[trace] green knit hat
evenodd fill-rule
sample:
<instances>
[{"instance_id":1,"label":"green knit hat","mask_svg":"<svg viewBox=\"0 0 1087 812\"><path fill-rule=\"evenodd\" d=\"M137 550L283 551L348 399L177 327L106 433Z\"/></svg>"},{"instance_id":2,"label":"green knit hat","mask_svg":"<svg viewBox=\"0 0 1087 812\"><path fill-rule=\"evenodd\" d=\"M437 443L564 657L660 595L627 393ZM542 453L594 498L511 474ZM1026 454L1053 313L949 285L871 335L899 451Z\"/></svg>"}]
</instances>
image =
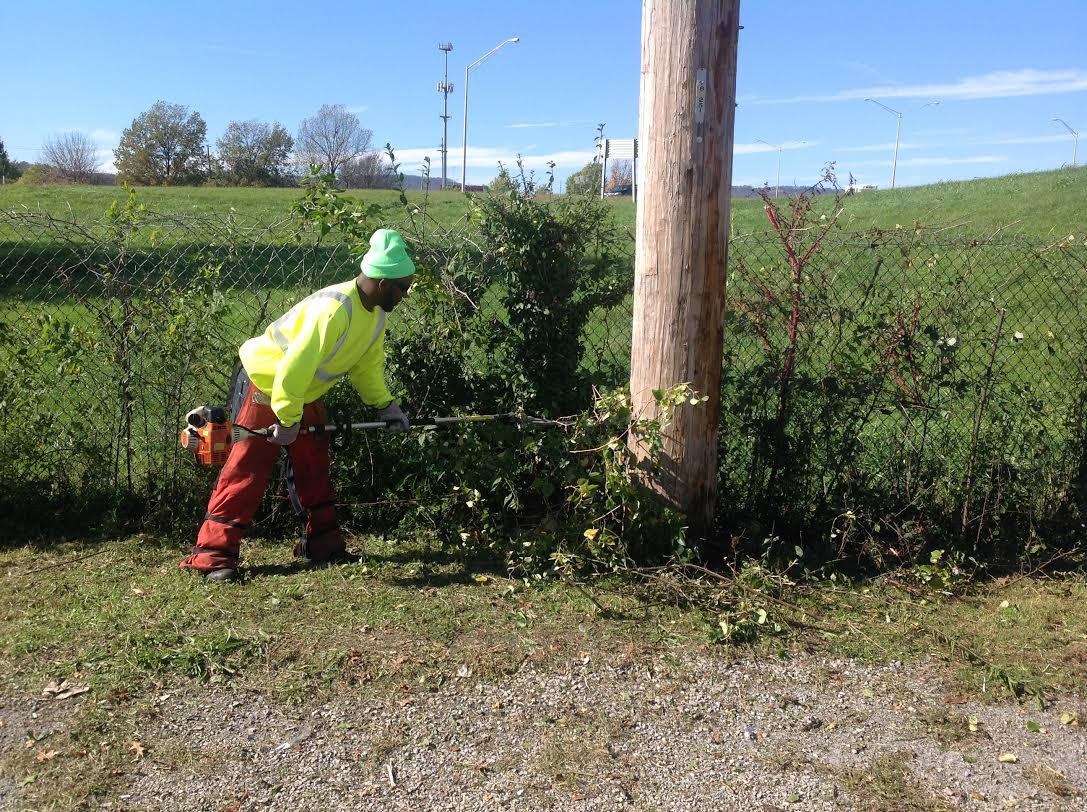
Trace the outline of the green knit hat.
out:
<instances>
[{"instance_id":1,"label":"green knit hat","mask_svg":"<svg viewBox=\"0 0 1087 812\"><path fill-rule=\"evenodd\" d=\"M377 229L369 240L370 248L361 260L361 271L365 276L376 279L399 279L415 274L415 266L409 256L403 239L397 231L390 229Z\"/></svg>"}]
</instances>

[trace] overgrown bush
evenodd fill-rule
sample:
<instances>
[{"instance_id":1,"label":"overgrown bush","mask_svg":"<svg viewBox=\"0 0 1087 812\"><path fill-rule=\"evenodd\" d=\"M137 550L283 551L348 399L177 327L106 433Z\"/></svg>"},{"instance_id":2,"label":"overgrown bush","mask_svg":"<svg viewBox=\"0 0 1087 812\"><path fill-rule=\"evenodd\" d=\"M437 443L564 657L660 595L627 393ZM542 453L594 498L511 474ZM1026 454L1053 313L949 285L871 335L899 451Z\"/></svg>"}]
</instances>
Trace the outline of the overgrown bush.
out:
<instances>
[{"instance_id":1,"label":"overgrown bush","mask_svg":"<svg viewBox=\"0 0 1087 812\"><path fill-rule=\"evenodd\" d=\"M1073 438L1083 436L1082 411L1076 400L1046 398L1042 393L1067 384L1082 392L1085 379L1081 353L1059 360L1059 372L1032 368L1026 384L1009 373L1030 367L1023 328L1033 320L1028 295L1009 296L1015 285L1048 286L1049 261L1041 255L1026 263L1018 252L994 267L999 252L973 242L936 244L921 225L827 240L846 201L839 196L830 211L815 215L809 193L782 203L764 194L765 212L782 251L755 263L733 247L720 439L721 528L733 538L733 547L760 556L775 549L788 557L798 548L811 566L832 562L884 569L926 562L935 551L952 550L977 560L1006 561L1056 550L1082 508L1072 487L1083 452ZM1057 338L1049 331L1050 358L1058 359ZM825 253L830 244L837 262Z\"/></svg>"},{"instance_id":2,"label":"overgrown bush","mask_svg":"<svg viewBox=\"0 0 1087 812\"><path fill-rule=\"evenodd\" d=\"M446 544L471 555L500 556L521 573L539 572L547 568L614 567L627 560L656 560L684 554L680 520L637 489L627 475L625 437L630 430L659 437L660 421L629 425L629 407L623 394L593 397L591 381L581 372L582 334L597 308L614 306L631 287L630 250L611 225L608 210L593 199L543 202L534 183L522 170L501 193L472 198L468 218L450 230L430 220L424 206L410 207L404 232L417 266L417 281L391 331L387 346L389 375L414 413L525 411L550 415L573 415L567 431L492 424L477 428L415 433L407 437L352 437L335 458L337 478L362 503L391 501L387 511L368 503L371 522L384 514L404 527L433 532ZM316 216L357 243L349 204L327 189L338 202L325 204L332 217ZM342 387L329 395L329 407L343 415L361 408L356 396ZM691 397L682 386L676 392L660 392L665 417Z\"/></svg>"}]
</instances>

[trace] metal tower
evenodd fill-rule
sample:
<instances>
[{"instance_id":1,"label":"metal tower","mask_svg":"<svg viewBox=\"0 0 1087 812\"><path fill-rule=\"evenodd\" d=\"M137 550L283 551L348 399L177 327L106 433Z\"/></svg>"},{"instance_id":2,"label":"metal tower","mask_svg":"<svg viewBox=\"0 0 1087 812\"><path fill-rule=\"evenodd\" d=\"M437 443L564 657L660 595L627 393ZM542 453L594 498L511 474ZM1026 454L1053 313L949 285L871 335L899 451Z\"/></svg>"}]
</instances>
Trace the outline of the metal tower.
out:
<instances>
[{"instance_id":1,"label":"metal tower","mask_svg":"<svg viewBox=\"0 0 1087 812\"><path fill-rule=\"evenodd\" d=\"M446 189L447 173L448 131L448 121L450 117L448 113L448 95L453 92L454 86L448 80L448 53L454 49L452 43L448 42L439 43L439 49L444 52L445 68L444 80L437 85L437 90L443 94L443 113L441 117L443 121L443 136L441 146L442 166L441 189Z\"/></svg>"}]
</instances>

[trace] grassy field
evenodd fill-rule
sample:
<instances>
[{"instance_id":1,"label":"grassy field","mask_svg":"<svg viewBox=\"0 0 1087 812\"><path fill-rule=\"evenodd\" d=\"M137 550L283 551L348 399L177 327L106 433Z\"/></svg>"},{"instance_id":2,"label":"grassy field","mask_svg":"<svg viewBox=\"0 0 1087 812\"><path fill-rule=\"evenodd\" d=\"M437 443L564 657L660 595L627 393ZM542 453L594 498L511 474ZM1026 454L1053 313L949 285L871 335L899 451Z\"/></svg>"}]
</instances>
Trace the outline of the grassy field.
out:
<instances>
[{"instance_id":1,"label":"grassy field","mask_svg":"<svg viewBox=\"0 0 1087 812\"><path fill-rule=\"evenodd\" d=\"M917 222L931 228L953 229L980 239L998 231L1006 236L1020 235L1052 239L1087 229L1087 167L868 192L848 198L843 226L848 231L909 226ZM138 188L138 196L149 208L166 214L225 215L233 208L243 219L272 222L286 215L298 189L270 189L182 187L178 188ZM77 219L98 218L123 191L113 187L60 186L28 187L14 184L0 187L0 209L37 208L59 216L69 212ZM420 206L426 198L428 209L438 222L454 223L464 215L464 196L455 191L408 192L409 202ZM767 230L761 202L756 199L735 199L732 206L732 234ZM352 196L387 207L390 224L402 216L396 191L351 191ZM634 228L634 207L630 198L607 198L621 224ZM829 198L816 209L831 207Z\"/></svg>"}]
</instances>

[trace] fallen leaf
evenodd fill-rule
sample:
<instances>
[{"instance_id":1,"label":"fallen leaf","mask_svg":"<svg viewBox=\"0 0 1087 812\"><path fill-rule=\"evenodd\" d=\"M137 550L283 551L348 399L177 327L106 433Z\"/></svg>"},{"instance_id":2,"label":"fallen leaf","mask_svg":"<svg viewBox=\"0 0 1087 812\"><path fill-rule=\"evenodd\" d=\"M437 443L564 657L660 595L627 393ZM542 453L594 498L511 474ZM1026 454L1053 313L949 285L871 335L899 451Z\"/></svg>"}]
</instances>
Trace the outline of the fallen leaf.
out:
<instances>
[{"instance_id":1,"label":"fallen leaf","mask_svg":"<svg viewBox=\"0 0 1087 812\"><path fill-rule=\"evenodd\" d=\"M131 589L132 593L136 595L141 595L145 594L143 590L137 587L133 586Z\"/></svg>"},{"instance_id":2,"label":"fallen leaf","mask_svg":"<svg viewBox=\"0 0 1087 812\"><path fill-rule=\"evenodd\" d=\"M1008 752L1010 753L1003 753L998 756L998 761L1002 763L1013 764L1018 762L1018 758L1015 754Z\"/></svg>"},{"instance_id":3,"label":"fallen leaf","mask_svg":"<svg viewBox=\"0 0 1087 812\"><path fill-rule=\"evenodd\" d=\"M1033 732L1035 733L1042 732L1041 726L1037 723L1033 721L1027 720L1026 727L1029 732Z\"/></svg>"},{"instance_id":4,"label":"fallen leaf","mask_svg":"<svg viewBox=\"0 0 1087 812\"><path fill-rule=\"evenodd\" d=\"M52 680L43 690L42 695L57 700L63 700L86 692L90 690L88 686L70 683L65 679L58 680Z\"/></svg>"},{"instance_id":5,"label":"fallen leaf","mask_svg":"<svg viewBox=\"0 0 1087 812\"><path fill-rule=\"evenodd\" d=\"M36 776L32 774L28 774L19 781L18 783L20 787L24 787L35 782L36 780Z\"/></svg>"},{"instance_id":6,"label":"fallen leaf","mask_svg":"<svg viewBox=\"0 0 1087 812\"><path fill-rule=\"evenodd\" d=\"M969 698L961 694L955 695L949 694L944 697L945 704L952 705L959 705L966 704Z\"/></svg>"},{"instance_id":7,"label":"fallen leaf","mask_svg":"<svg viewBox=\"0 0 1087 812\"><path fill-rule=\"evenodd\" d=\"M970 716L968 719L968 727L970 732L974 733L978 732L980 724L978 717L974 716Z\"/></svg>"},{"instance_id":8,"label":"fallen leaf","mask_svg":"<svg viewBox=\"0 0 1087 812\"><path fill-rule=\"evenodd\" d=\"M1078 716L1076 712L1063 712L1060 717L1060 723L1063 725L1078 725Z\"/></svg>"},{"instance_id":9,"label":"fallen leaf","mask_svg":"<svg viewBox=\"0 0 1087 812\"><path fill-rule=\"evenodd\" d=\"M133 752L135 760L139 760L144 756L146 749L138 740L134 739L129 742L127 749Z\"/></svg>"},{"instance_id":10,"label":"fallen leaf","mask_svg":"<svg viewBox=\"0 0 1087 812\"><path fill-rule=\"evenodd\" d=\"M473 580L478 583L483 584L489 583L492 579L486 575L478 574L473 576Z\"/></svg>"},{"instance_id":11,"label":"fallen leaf","mask_svg":"<svg viewBox=\"0 0 1087 812\"><path fill-rule=\"evenodd\" d=\"M46 762L51 760L58 755L58 751L52 750L41 750L36 755L36 760L39 762Z\"/></svg>"}]
</instances>

